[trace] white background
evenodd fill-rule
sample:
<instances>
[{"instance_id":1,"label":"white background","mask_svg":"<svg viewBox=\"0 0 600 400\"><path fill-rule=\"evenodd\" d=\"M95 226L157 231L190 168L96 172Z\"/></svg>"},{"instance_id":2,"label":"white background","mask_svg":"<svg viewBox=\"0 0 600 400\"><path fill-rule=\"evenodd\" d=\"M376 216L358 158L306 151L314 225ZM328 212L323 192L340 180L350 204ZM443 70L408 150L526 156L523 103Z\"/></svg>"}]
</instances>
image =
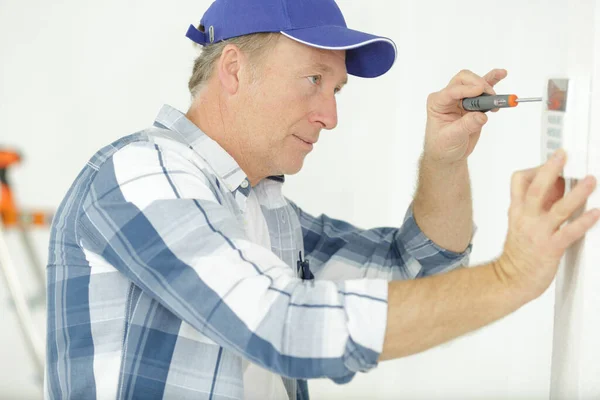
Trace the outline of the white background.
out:
<instances>
[{"instance_id":1,"label":"white background","mask_svg":"<svg viewBox=\"0 0 600 400\"><path fill-rule=\"evenodd\" d=\"M352 77L339 99L339 126L334 132L325 132L299 175L287 179L286 194L312 213L324 212L364 227L399 225L414 192L418 159L423 142L426 95L443 88L456 72L466 68L482 75L494 67L507 68L510 76L496 88L499 93L514 93L522 97L540 96L546 77L564 70L566 47L564 18L567 0L508 0L499 3L470 0L402 1L380 0L338 0L350 27L394 38L399 48L398 62L386 76L371 81ZM0 0L0 145L14 146L25 154L25 163L10 172L19 202L26 206L56 207L76 175L94 151L113 140L148 126L164 102L186 111L189 104L187 84L195 51L185 34L189 23L197 24L210 2L206 0L158 1ZM377 370L356 377L350 384L338 386L324 380L310 382L312 399L387 398L426 399L547 399L549 394L553 324L553 287L545 295L502 320L479 331L419 355L382 363ZM510 176L514 171L539 165L540 104L527 104L492 115L470 162L477 232L471 263L479 264L499 255L506 234ZM39 394L3 281L0 279L0 399L37 398ZM37 232L36 243L45 261L48 232ZM15 235L8 238L19 266L24 268ZM43 312L38 312L40 334L44 333ZM23 272L23 279L30 284L30 277Z\"/></svg>"}]
</instances>

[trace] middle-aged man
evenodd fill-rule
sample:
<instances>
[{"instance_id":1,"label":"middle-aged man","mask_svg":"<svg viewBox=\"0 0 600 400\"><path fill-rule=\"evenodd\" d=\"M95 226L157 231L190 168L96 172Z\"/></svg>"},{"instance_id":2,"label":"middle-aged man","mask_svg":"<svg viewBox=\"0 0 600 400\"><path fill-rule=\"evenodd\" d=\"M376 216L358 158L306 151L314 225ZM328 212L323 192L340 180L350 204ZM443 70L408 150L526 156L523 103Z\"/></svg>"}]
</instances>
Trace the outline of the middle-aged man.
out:
<instances>
[{"instance_id":1,"label":"middle-aged man","mask_svg":"<svg viewBox=\"0 0 600 400\"><path fill-rule=\"evenodd\" d=\"M488 324L541 295L552 281L564 251L600 218L595 209L560 227L594 190L595 181L589 177L564 196L564 180L559 177L566 160L563 150L539 167L513 174L508 233L501 256L486 264L466 269L473 233L472 208L467 163L487 119L484 113L463 113L460 99L491 92L507 71L493 70L483 78L465 70L454 77L446 88L428 97L428 116L417 191L401 227L364 230L326 216L313 217L281 195L285 175L297 173L322 132L337 125L336 96L350 75L376 78L393 65L397 51L391 40L347 29L342 14L333 0L216 0L206 12L198 29L191 27L187 36L204 47L194 66L189 86L194 99L186 114L165 105L150 128L121 139L97 152L82 170L61 205L53 223L48 268L47 398L156 399L308 399L307 379L327 377L338 383L348 383L358 371L369 371L380 361L416 353ZM370 190L370 181L357 183L357 190Z\"/></svg>"}]
</instances>

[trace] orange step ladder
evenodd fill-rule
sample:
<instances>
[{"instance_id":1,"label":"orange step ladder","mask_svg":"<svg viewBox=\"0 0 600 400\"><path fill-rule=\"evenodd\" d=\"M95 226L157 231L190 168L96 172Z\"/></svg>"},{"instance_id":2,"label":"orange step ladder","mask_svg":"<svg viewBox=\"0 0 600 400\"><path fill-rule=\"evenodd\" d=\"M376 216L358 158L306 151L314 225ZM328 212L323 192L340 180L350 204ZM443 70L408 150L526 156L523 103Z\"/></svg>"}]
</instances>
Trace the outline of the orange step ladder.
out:
<instances>
[{"instance_id":1,"label":"orange step ladder","mask_svg":"<svg viewBox=\"0 0 600 400\"><path fill-rule=\"evenodd\" d=\"M18 277L17 269L12 260L9 247L5 239L4 232L10 230L17 230L30 265L33 270L45 305L46 280L44 271L36 254L30 235L31 228L49 227L52 217L52 213L38 210L25 211L18 208L15 201L8 178L8 169L21 161L21 156L15 151L0 147L0 268L3 273L9 293L14 304L19 324L29 352L31 356L39 378L43 381L44 363L44 345L43 338L40 338L32 317L32 307L27 300L26 296Z\"/></svg>"}]
</instances>

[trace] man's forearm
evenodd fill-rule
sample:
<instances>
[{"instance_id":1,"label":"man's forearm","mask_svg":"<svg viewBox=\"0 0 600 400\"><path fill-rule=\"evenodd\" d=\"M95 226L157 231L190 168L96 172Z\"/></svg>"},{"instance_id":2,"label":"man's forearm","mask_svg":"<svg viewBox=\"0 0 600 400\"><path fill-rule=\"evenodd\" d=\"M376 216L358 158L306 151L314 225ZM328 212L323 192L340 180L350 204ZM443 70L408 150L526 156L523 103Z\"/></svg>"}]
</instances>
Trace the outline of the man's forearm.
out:
<instances>
[{"instance_id":1,"label":"man's forearm","mask_svg":"<svg viewBox=\"0 0 600 400\"><path fill-rule=\"evenodd\" d=\"M472 200L467 160L451 165L438 165L422 157L420 163L418 185L413 204L413 210L416 222L425 235L442 248L457 252L463 252L470 242L473 232Z\"/></svg>"},{"instance_id":2,"label":"man's forearm","mask_svg":"<svg viewBox=\"0 0 600 400\"><path fill-rule=\"evenodd\" d=\"M516 287L504 276L499 265L500 261L495 261L485 265L455 270L446 274L437 275L415 280L399 281L390 281L388 288L388 318L383 350L379 360L398 358L420 352L482 327L516 310L530 300L531 295Z\"/></svg>"}]
</instances>

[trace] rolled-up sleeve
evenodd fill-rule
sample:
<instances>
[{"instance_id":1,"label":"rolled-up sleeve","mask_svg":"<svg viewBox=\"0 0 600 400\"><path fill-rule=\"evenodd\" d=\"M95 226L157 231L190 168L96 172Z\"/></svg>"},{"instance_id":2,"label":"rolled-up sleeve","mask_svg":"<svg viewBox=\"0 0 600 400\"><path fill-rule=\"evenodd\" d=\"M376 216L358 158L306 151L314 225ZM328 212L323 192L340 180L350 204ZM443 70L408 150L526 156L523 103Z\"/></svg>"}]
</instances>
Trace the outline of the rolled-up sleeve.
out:
<instances>
[{"instance_id":1,"label":"rolled-up sleeve","mask_svg":"<svg viewBox=\"0 0 600 400\"><path fill-rule=\"evenodd\" d=\"M100 255L148 295L214 342L277 374L300 379L326 377L338 382L348 382L357 371L365 371L375 366L383 345L387 314L387 281L383 279L356 279L341 281L303 281L297 278L293 270L268 249L251 242L247 237L239 216L224 204L229 201L221 195L200 168L175 152L167 151L148 143L125 146L103 164L94 180L78 223L79 234L86 248Z\"/></svg>"},{"instance_id":2,"label":"rolled-up sleeve","mask_svg":"<svg viewBox=\"0 0 600 400\"><path fill-rule=\"evenodd\" d=\"M316 217L304 211L293 202L289 201L300 219L307 258L311 261L311 268L318 279L341 280L362 277L380 278L390 280L407 280L446 272L463 266L467 266L472 248L472 241L463 253L457 253L440 247L425 235L416 223L413 212L412 203L409 205L402 224L399 228L381 227L370 229L361 229L344 221L332 218L324 214Z\"/></svg>"},{"instance_id":3,"label":"rolled-up sleeve","mask_svg":"<svg viewBox=\"0 0 600 400\"><path fill-rule=\"evenodd\" d=\"M470 256L472 249L472 240L477 227L473 224L473 234L467 248L462 252L454 252L441 247L426 236L417 224L414 217L412 202L407 211L402 225L398 231L395 241L396 245L404 248L406 252L420 264L421 269L418 276L427 276L446 272L464 266L468 266Z\"/></svg>"}]
</instances>

